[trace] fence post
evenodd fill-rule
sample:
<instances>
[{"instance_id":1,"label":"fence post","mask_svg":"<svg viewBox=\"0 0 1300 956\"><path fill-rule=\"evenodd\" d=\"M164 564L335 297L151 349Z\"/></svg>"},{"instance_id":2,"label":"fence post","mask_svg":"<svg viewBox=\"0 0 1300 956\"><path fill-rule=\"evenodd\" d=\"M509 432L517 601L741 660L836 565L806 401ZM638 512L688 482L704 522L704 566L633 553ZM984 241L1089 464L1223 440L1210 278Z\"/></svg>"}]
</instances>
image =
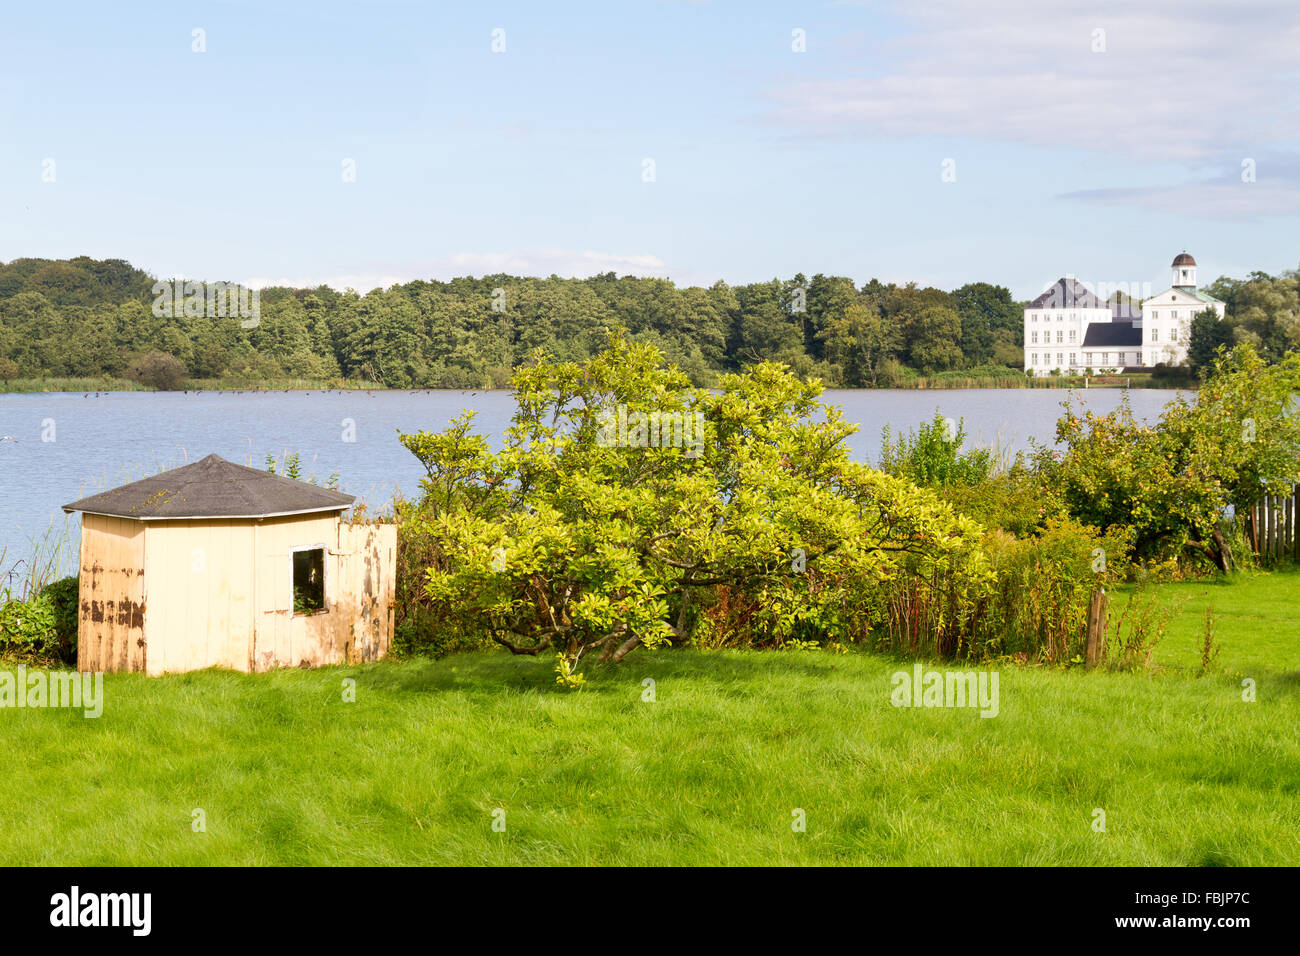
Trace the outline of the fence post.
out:
<instances>
[{"instance_id":1,"label":"fence post","mask_svg":"<svg viewBox=\"0 0 1300 956\"><path fill-rule=\"evenodd\" d=\"M1108 601L1107 593L1104 588L1093 592L1089 606L1085 654L1085 665L1091 668L1099 663L1105 652L1105 641Z\"/></svg>"},{"instance_id":2,"label":"fence post","mask_svg":"<svg viewBox=\"0 0 1300 956\"><path fill-rule=\"evenodd\" d=\"M1270 528L1270 565L1276 565L1279 554L1279 526L1280 510L1277 496L1270 494L1268 501Z\"/></svg>"},{"instance_id":3,"label":"fence post","mask_svg":"<svg viewBox=\"0 0 1300 956\"><path fill-rule=\"evenodd\" d=\"M1291 519L1291 500L1289 496L1278 496L1279 524L1278 547L1278 561L1285 561L1289 556L1291 549L1290 527Z\"/></svg>"}]
</instances>

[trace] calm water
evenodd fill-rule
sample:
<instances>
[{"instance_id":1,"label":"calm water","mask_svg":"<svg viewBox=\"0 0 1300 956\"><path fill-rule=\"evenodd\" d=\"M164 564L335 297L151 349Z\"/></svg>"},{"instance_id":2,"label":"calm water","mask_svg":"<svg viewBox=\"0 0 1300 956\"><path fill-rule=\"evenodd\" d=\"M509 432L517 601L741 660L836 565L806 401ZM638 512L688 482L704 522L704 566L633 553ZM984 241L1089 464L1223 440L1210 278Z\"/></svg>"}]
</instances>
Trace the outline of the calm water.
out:
<instances>
[{"instance_id":1,"label":"calm water","mask_svg":"<svg viewBox=\"0 0 1300 956\"><path fill-rule=\"evenodd\" d=\"M515 408L510 392L346 392L64 393L0 395L0 435L12 435L18 443L0 441L0 553L9 548L9 562L28 550L30 540L66 520L59 506L81 497L216 453L234 462L263 468L267 454L299 453L305 476L323 480L337 471L341 488L377 507L388 503L396 488L408 495L418 494L422 468L397 441L397 432L442 428L463 409L476 409L478 430L499 437ZM931 419L935 412L964 421L970 442L1025 450L1031 438L1050 442L1066 391L1044 389L976 390L831 390L824 400L843 407L847 419L862 426L851 442L856 457L871 462L877 455L882 427L907 430ZM1160 390L1134 390L1131 394L1135 414L1152 420L1174 393ZM1091 409L1103 413L1116 407L1123 393L1116 388L1078 392ZM344 441L347 422L354 423L355 441Z\"/></svg>"}]
</instances>

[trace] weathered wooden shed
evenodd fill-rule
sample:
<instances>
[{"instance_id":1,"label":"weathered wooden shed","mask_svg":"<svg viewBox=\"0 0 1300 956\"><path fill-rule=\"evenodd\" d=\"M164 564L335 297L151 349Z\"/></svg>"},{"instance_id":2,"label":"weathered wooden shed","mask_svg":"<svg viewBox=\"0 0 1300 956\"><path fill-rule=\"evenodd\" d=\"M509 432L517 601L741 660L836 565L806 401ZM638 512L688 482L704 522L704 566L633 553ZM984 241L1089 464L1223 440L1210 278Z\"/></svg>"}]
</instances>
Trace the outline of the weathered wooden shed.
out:
<instances>
[{"instance_id":1,"label":"weathered wooden shed","mask_svg":"<svg viewBox=\"0 0 1300 956\"><path fill-rule=\"evenodd\" d=\"M355 497L209 456L201 460L64 506L66 512L82 512L78 648L79 671L139 671L154 675L216 666L251 672L286 666L313 666L378 660L389 650L392 633L397 528L390 524L350 524L342 519Z\"/></svg>"}]
</instances>

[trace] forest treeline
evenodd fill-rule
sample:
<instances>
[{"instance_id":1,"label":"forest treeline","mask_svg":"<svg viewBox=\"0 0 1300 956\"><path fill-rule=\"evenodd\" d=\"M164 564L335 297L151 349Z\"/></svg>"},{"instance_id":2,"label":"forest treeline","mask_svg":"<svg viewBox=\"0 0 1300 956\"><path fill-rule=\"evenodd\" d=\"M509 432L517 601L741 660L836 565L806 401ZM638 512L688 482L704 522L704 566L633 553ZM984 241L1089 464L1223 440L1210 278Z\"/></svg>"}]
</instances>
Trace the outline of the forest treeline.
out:
<instances>
[{"instance_id":1,"label":"forest treeline","mask_svg":"<svg viewBox=\"0 0 1300 956\"><path fill-rule=\"evenodd\" d=\"M802 378L818 376L830 387L902 386L914 377L968 369L974 374L1017 374L1022 367L1023 307L1005 287L978 281L951 291L822 275L739 285L679 288L669 280L604 274L584 279L495 276L412 282L367 292L280 288L261 289L256 326L236 315L216 316L154 313L156 278L122 260L80 257L68 260L18 259L0 266L0 379L79 378L135 379L158 387L190 380L267 383L288 379L375 384L399 388L500 388L537 347L561 361L585 361L605 347L607 328L623 327L631 340L653 344L697 385L712 385L717 375L769 360L786 363ZM1242 280L1221 278L1206 289L1228 303L1228 321L1193 340L1193 363L1206 361L1219 342L1249 341L1271 362L1300 343L1300 272L1288 271L1277 277L1257 272Z\"/></svg>"}]
</instances>

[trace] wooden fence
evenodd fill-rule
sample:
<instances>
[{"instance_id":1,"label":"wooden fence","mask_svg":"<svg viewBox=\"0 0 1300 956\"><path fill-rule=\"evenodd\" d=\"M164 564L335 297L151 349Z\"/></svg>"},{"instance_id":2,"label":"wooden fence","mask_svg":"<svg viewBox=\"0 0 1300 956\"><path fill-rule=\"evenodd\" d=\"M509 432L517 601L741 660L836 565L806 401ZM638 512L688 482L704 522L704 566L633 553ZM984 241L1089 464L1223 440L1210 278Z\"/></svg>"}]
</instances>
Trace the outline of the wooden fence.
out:
<instances>
[{"instance_id":1,"label":"wooden fence","mask_svg":"<svg viewBox=\"0 0 1300 956\"><path fill-rule=\"evenodd\" d=\"M1290 495L1267 496L1253 506L1247 517L1246 536L1262 565L1271 566L1287 560L1300 561L1300 535L1297 531L1297 522L1300 517L1300 485L1296 485Z\"/></svg>"}]
</instances>

